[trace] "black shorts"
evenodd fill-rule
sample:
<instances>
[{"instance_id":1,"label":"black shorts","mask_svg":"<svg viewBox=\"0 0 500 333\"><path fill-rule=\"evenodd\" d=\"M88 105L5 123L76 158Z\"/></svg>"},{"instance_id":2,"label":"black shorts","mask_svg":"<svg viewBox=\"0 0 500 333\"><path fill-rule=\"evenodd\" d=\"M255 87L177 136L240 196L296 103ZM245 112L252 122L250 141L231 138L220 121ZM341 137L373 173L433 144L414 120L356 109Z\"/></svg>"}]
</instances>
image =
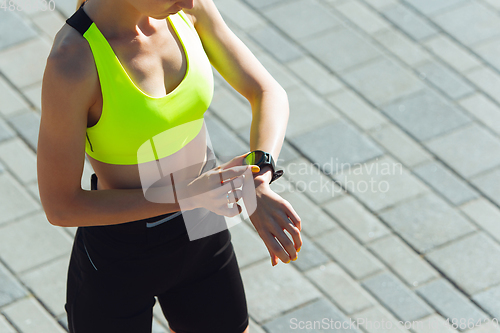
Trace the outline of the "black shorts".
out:
<instances>
[{"instance_id":1,"label":"black shorts","mask_svg":"<svg viewBox=\"0 0 500 333\"><path fill-rule=\"evenodd\" d=\"M247 326L249 321L245 294L237 260L232 245L229 229L190 242L181 212L146 219L114 225L83 227L78 227L74 241L68 271L66 308L69 333L150 333L152 329L152 310L157 298L171 329L178 333L199 333L203 332L242 333ZM93 174L93 190L97 178Z\"/></svg>"}]
</instances>

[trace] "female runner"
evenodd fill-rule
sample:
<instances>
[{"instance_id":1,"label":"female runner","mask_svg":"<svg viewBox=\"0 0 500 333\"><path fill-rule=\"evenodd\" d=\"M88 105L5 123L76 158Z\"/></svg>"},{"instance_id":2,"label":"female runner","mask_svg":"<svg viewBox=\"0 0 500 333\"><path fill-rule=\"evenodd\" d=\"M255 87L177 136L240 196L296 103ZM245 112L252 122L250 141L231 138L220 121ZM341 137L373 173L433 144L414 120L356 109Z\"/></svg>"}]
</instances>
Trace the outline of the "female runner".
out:
<instances>
[{"instance_id":1,"label":"female runner","mask_svg":"<svg viewBox=\"0 0 500 333\"><path fill-rule=\"evenodd\" d=\"M77 227L68 272L66 309L70 333L146 333L152 330L152 310L157 298L173 333L209 332L228 333L248 332L248 312L242 281L227 227L196 239L189 236L185 217L199 217L200 225L234 216L242 211L237 201L244 196L249 181L255 189L256 210L249 217L269 252L273 267L280 260L286 263L295 260L302 244L300 219L289 203L271 190L269 184L277 176L272 164L244 165L245 153L216 168L203 117L212 99L213 81L211 65L240 93L250 102L253 115L250 138L250 151L265 151L277 160L284 138L289 113L286 93L224 22L212 0L79 0L76 11L57 34L47 61L42 83L42 109L37 158L39 192L44 210L51 224L64 227ZM91 177L92 191L81 189L85 152L95 172ZM145 187L154 188L156 200L147 197Z\"/></svg>"}]
</instances>

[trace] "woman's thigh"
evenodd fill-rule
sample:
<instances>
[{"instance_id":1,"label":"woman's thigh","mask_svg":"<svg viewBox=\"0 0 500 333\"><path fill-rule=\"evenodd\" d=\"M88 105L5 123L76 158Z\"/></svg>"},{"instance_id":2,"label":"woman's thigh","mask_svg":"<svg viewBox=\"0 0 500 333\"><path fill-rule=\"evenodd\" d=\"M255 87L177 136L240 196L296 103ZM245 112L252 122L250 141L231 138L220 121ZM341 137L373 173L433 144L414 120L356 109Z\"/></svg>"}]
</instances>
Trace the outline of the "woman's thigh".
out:
<instances>
[{"instance_id":1,"label":"woman's thigh","mask_svg":"<svg viewBox=\"0 0 500 333\"><path fill-rule=\"evenodd\" d=\"M216 234L193 241L186 260L190 260L195 264L192 269L183 270L181 283L158 295L158 299L164 314L171 328L177 333L191 333L212 331L222 333L242 333L248 324L248 312L245 294L238 264L231 241L229 230L224 230Z\"/></svg>"},{"instance_id":2,"label":"woman's thigh","mask_svg":"<svg viewBox=\"0 0 500 333\"><path fill-rule=\"evenodd\" d=\"M127 276L126 271L115 269L120 262L116 261L116 267L111 262L109 267L103 268L104 261L99 261L100 267L96 266L90 254L94 256L95 252L89 252L88 248L84 242L81 229L76 233L69 266L67 284L67 297L65 307L68 318L68 326L70 333L97 333L122 332L126 333L151 332L152 320L152 309L155 303L154 295L146 291L141 285L145 282L137 279L138 273Z\"/></svg>"}]
</instances>

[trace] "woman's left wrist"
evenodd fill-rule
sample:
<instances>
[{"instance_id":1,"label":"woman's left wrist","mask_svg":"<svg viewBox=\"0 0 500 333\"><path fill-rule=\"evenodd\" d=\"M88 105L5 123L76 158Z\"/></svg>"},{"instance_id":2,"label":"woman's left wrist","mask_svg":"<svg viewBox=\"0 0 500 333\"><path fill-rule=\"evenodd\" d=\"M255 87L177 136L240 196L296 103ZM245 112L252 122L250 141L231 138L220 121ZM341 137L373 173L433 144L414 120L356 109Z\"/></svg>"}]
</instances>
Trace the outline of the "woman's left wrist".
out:
<instances>
[{"instance_id":1,"label":"woman's left wrist","mask_svg":"<svg viewBox=\"0 0 500 333\"><path fill-rule=\"evenodd\" d=\"M256 187L263 185L261 184L269 185L272 179L273 175L273 171L271 166L269 165L264 165L266 166L262 167L260 171L254 174L253 173L254 178L254 182Z\"/></svg>"}]
</instances>

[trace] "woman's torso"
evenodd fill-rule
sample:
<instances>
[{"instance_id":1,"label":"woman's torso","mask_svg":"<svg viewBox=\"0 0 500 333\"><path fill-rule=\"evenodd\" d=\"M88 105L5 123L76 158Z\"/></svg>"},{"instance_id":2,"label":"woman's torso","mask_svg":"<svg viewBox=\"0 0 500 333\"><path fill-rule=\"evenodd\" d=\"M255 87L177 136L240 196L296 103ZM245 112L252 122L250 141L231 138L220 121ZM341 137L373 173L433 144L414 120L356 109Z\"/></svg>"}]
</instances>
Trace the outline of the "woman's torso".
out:
<instances>
[{"instance_id":1,"label":"woman's torso","mask_svg":"<svg viewBox=\"0 0 500 333\"><path fill-rule=\"evenodd\" d=\"M121 40L110 38L106 39L133 82L141 91L152 97L159 97L167 95L179 86L186 74L188 67L188 62L181 42L168 19L162 20L151 19L152 29L149 36L143 36ZM207 157L207 137L204 123L202 130L188 143L174 154L158 159L164 170L168 174L168 166L172 166L172 171L177 170L176 180L195 177L199 174ZM104 163L86 154L93 168L99 179L98 189L114 189L141 188L141 180L138 165L124 165ZM87 127L91 127L97 124L101 118L103 110L103 93L98 79L95 89L95 102L88 111L87 122ZM154 168L155 161L143 163L141 170L146 170L150 166ZM182 171L182 165L189 166L199 164L199 168L187 168ZM99 30L106 36L106 31ZM164 183L170 183L166 179Z\"/></svg>"}]
</instances>

